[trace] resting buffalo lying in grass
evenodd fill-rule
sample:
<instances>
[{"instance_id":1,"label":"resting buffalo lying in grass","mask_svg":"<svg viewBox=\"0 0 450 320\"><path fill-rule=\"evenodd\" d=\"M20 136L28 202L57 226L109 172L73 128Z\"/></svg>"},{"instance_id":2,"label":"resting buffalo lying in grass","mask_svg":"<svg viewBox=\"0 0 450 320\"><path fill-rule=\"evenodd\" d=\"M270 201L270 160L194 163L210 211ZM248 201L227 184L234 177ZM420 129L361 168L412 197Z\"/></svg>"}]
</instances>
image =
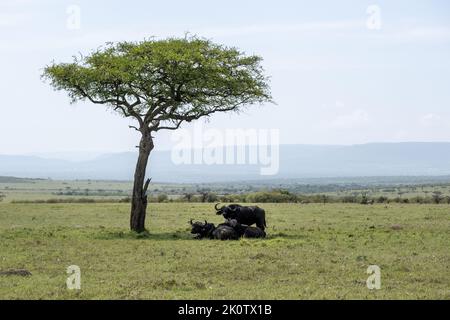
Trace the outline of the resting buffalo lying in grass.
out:
<instances>
[{"instance_id":1,"label":"resting buffalo lying in grass","mask_svg":"<svg viewBox=\"0 0 450 320\"><path fill-rule=\"evenodd\" d=\"M213 234L213 239L224 240L237 240L239 239L239 235L234 228L231 227L226 225L220 225L213 231L212 236Z\"/></svg>"},{"instance_id":2,"label":"resting buffalo lying in grass","mask_svg":"<svg viewBox=\"0 0 450 320\"><path fill-rule=\"evenodd\" d=\"M235 219L228 219L224 224L229 226L233 228L238 233L240 237L249 238L265 238L266 234L264 230L263 230L258 227L254 227L243 224L241 224Z\"/></svg>"},{"instance_id":3,"label":"resting buffalo lying in grass","mask_svg":"<svg viewBox=\"0 0 450 320\"><path fill-rule=\"evenodd\" d=\"M191 234L195 234L197 239L206 238L210 238L215 228L214 224L207 223L206 219L204 223L200 222L196 221L198 222L193 223L193 220L190 220L191 230Z\"/></svg>"},{"instance_id":4,"label":"resting buffalo lying in grass","mask_svg":"<svg viewBox=\"0 0 450 320\"><path fill-rule=\"evenodd\" d=\"M204 223L198 222L193 223L191 219L190 223L192 227L191 232L193 234L197 234L196 238L199 239L205 238L223 240L237 240L239 237L238 233L230 226L223 224L217 227L213 224L206 221L206 219Z\"/></svg>"},{"instance_id":5,"label":"resting buffalo lying in grass","mask_svg":"<svg viewBox=\"0 0 450 320\"><path fill-rule=\"evenodd\" d=\"M206 222L206 219L204 223L200 222L193 223L191 219L190 223L192 228L191 231L192 234L196 234L196 239L201 239L205 238L223 240L236 240L241 237L250 238L262 238L266 235L264 231L256 227L251 227L244 225L240 224L235 220L229 220L224 223L217 226L216 228L214 224Z\"/></svg>"}]
</instances>

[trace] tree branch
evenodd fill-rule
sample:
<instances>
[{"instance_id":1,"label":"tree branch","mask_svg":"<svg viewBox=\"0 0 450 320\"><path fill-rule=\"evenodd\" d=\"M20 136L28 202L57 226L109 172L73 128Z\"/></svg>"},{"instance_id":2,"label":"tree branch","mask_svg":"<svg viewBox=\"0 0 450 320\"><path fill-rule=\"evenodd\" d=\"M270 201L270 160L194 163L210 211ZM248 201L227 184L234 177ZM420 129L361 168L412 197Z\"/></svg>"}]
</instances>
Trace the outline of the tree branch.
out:
<instances>
[{"instance_id":1,"label":"tree branch","mask_svg":"<svg viewBox=\"0 0 450 320\"><path fill-rule=\"evenodd\" d=\"M149 178L145 183L143 189L143 193L145 197L146 195L146 193L148 188L151 181L151 178Z\"/></svg>"}]
</instances>

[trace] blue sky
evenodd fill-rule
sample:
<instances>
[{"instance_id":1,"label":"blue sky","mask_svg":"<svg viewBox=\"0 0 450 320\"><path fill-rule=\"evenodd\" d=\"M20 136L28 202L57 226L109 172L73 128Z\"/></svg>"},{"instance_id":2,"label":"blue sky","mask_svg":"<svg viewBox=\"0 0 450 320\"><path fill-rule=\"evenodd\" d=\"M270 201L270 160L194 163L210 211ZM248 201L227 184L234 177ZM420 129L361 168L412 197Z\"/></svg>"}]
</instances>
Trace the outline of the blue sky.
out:
<instances>
[{"instance_id":1,"label":"blue sky","mask_svg":"<svg viewBox=\"0 0 450 320\"><path fill-rule=\"evenodd\" d=\"M75 151L79 150L104 152L134 150L138 136L127 127L129 120L120 118L99 106L86 103L70 105L65 93L54 91L39 79L42 68L51 61L68 61L79 52L86 53L108 41L139 40L149 37L183 36L187 31L262 56L267 74L271 76L272 92L277 104L251 108L241 115L215 115L204 126L219 128L280 128L281 143L324 144L353 144L371 142L417 141L450 141L450 3L446 1L210 1L121 1L1 0L0 5L0 85L2 96L0 107L0 153L21 153ZM371 17L366 10L373 4L380 10L380 29L368 28L367 22ZM170 133L157 134L157 146L163 150L171 146ZM72 28L73 8L80 9L79 28Z\"/></svg>"}]
</instances>

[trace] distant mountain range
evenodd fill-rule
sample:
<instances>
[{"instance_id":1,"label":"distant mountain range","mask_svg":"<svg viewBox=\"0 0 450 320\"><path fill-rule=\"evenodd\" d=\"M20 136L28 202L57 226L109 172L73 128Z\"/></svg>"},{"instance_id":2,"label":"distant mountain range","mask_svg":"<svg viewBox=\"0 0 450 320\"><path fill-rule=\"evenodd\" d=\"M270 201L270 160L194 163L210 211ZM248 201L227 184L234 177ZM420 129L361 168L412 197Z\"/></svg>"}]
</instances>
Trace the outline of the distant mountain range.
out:
<instances>
[{"instance_id":1,"label":"distant mountain range","mask_svg":"<svg viewBox=\"0 0 450 320\"><path fill-rule=\"evenodd\" d=\"M181 182L186 183L221 182L276 179L317 178L326 177L413 176L431 176L450 175L450 143L375 143L347 146L287 145L279 146L279 170L276 175L268 176L260 175L261 166L253 164L238 164L230 165L184 164L176 165L172 160L172 155L170 151L154 151L151 156L149 168L149 175L156 182ZM131 152L105 154L90 160L80 161L72 161L34 156L16 155L0 155L0 175L33 178L131 180L133 176L137 153Z\"/></svg>"}]
</instances>

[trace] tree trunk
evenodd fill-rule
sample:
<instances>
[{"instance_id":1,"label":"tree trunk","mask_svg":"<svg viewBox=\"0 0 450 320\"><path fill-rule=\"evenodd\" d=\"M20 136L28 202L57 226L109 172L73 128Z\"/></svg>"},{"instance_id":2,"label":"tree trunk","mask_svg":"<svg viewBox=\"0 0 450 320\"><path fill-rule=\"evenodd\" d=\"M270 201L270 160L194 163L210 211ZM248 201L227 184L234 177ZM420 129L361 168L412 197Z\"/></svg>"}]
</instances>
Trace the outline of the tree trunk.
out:
<instances>
[{"instance_id":1,"label":"tree trunk","mask_svg":"<svg viewBox=\"0 0 450 320\"><path fill-rule=\"evenodd\" d=\"M145 221L147 205L147 195L146 193L150 180L144 183L146 173L146 169L150 153L154 146L150 131L143 130L139 148L139 155L135 170L133 191L130 221L130 227L132 231L139 232L145 231Z\"/></svg>"}]
</instances>

